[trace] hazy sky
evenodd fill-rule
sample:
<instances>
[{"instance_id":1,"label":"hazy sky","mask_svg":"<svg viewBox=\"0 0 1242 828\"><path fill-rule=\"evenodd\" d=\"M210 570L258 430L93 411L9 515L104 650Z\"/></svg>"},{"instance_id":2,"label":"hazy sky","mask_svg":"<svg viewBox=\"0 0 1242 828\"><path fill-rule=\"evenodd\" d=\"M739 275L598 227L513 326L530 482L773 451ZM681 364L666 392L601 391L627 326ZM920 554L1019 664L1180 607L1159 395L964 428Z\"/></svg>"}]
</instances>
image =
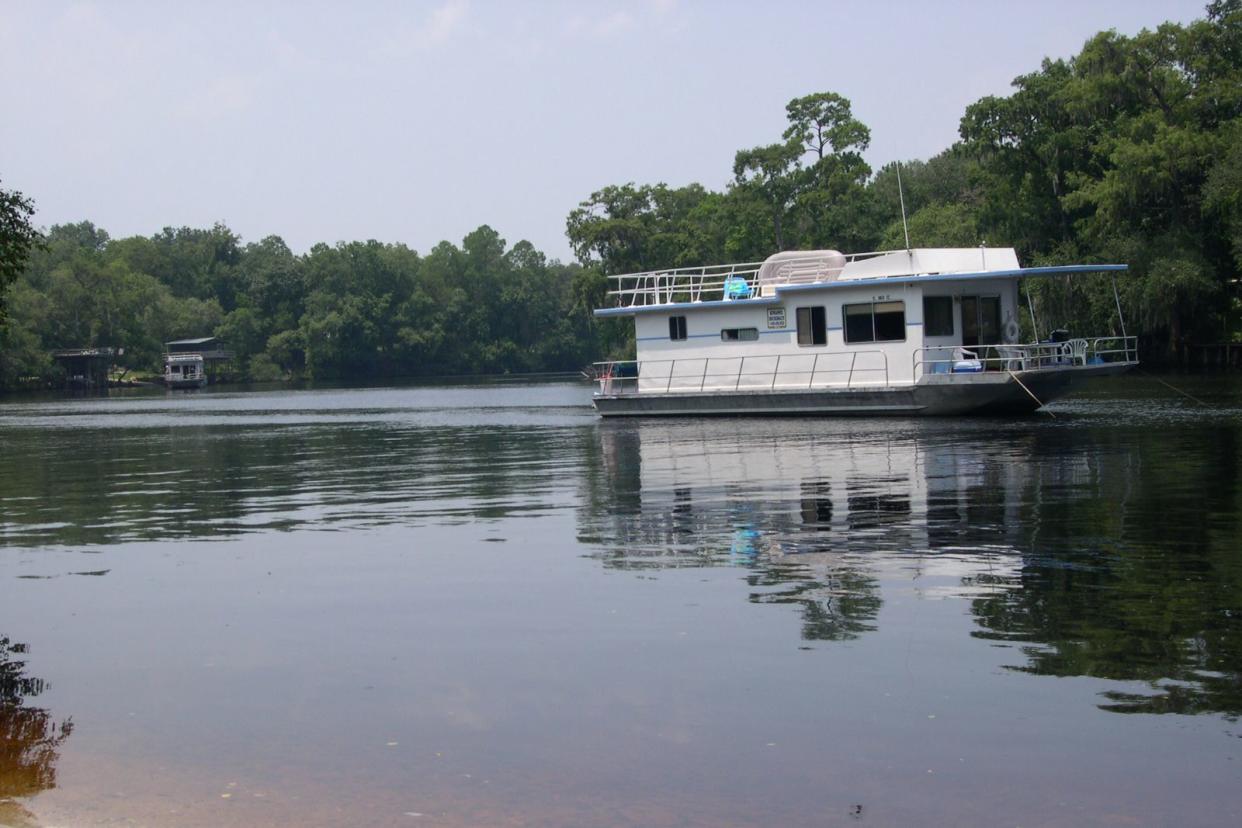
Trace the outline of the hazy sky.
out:
<instances>
[{"instance_id":1,"label":"hazy sky","mask_svg":"<svg viewBox=\"0 0 1242 828\"><path fill-rule=\"evenodd\" d=\"M818 91L843 93L872 132L869 162L930 157L953 142L964 106L987 94L1005 94L1014 76L1036 70L1043 56L1071 57L1094 32L1110 27L1128 35L1166 20L1184 22L1203 16L1204 0L1121 0L945 2L692 2L688 0L601 0L597 2L490 2L482 0L328 3L0 2L0 181L36 199L40 226L89 219L117 237L222 221L250 242L277 233L299 252L316 242L376 238L427 250L443 238L456 242L481 223L491 224L511 243L526 238L553 257L571 258L564 232L567 213L594 190L615 182L726 185L737 149L779 141L788 99Z\"/></svg>"}]
</instances>

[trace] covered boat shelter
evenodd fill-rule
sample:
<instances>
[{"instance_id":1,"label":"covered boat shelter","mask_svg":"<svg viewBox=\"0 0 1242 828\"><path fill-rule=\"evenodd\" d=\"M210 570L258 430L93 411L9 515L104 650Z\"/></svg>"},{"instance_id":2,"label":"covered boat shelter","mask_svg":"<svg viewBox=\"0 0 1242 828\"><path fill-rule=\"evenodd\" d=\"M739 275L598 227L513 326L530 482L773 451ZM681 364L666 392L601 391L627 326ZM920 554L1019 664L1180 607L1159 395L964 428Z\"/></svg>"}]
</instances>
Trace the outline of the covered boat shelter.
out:
<instances>
[{"instance_id":1,"label":"covered boat shelter","mask_svg":"<svg viewBox=\"0 0 1242 828\"><path fill-rule=\"evenodd\" d=\"M164 342L168 354L200 354L206 362L214 361L219 362L231 360L234 354L227 350L222 340L217 337L201 337L203 338L184 339Z\"/></svg>"},{"instance_id":2,"label":"covered boat shelter","mask_svg":"<svg viewBox=\"0 0 1242 828\"><path fill-rule=\"evenodd\" d=\"M124 348L97 347L93 348L58 349L51 352L51 356L64 371L66 385L73 387L88 388L104 388L108 386L109 374L116 357L124 354Z\"/></svg>"}]
</instances>

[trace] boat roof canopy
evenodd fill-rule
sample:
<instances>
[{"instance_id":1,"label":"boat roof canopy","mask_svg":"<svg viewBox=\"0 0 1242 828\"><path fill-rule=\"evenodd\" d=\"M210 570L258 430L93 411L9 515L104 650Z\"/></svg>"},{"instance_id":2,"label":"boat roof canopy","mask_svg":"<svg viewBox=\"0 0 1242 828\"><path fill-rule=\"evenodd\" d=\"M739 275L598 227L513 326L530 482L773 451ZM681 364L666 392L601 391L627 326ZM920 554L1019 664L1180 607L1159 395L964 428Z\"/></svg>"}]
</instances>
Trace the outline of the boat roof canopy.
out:
<instances>
[{"instance_id":1,"label":"boat roof canopy","mask_svg":"<svg viewBox=\"0 0 1242 828\"><path fill-rule=\"evenodd\" d=\"M176 346L196 346L217 343L218 337L211 336L209 337L194 338L169 341L164 343L168 347Z\"/></svg>"}]
</instances>

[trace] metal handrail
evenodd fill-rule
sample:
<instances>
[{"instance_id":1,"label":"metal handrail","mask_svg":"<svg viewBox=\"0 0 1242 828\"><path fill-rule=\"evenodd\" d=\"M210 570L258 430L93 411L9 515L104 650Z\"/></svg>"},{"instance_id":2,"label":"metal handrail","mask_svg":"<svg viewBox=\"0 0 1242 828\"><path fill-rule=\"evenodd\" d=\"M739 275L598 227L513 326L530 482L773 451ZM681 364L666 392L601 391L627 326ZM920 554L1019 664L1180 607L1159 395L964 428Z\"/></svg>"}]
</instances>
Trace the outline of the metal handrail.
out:
<instances>
[{"instance_id":1,"label":"metal handrail","mask_svg":"<svg viewBox=\"0 0 1242 828\"><path fill-rule=\"evenodd\" d=\"M760 295L762 287L767 285L811 283L824 280L827 269L822 268L823 257L819 254L781 260L775 269L776 275L770 274L760 285L759 274L766 262L753 262L652 270L607 276L617 286L606 294L616 298L618 306L631 307L673 303L679 296L690 302L725 300L725 287L730 280L743 279L747 286L747 298ZM840 254L845 264L901 251L872 251L852 254ZM799 265L817 265L809 276L799 272Z\"/></svg>"},{"instance_id":2,"label":"metal handrail","mask_svg":"<svg viewBox=\"0 0 1242 828\"><path fill-rule=\"evenodd\" d=\"M757 262L626 274L606 277L618 285L608 292L609 296L616 297L620 306L640 306L672 303L679 295L691 302L699 302L706 298L723 299L725 286L731 279L744 279L751 295L756 292L758 272L763 263Z\"/></svg>"},{"instance_id":3,"label":"metal handrail","mask_svg":"<svg viewBox=\"0 0 1242 828\"><path fill-rule=\"evenodd\" d=\"M1008 370L1025 371L1113 363L1138 364L1137 336L1104 337L1071 339L1063 342L1045 342L1018 344L1006 343L971 346L950 345L928 346L916 349L912 355L913 375L916 381L929 371L926 366L933 366L931 373L954 373L954 366L961 361L979 362L980 370ZM935 365L948 365L947 370L937 371ZM929 359L947 352L948 356Z\"/></svg>"},{"instance_id":4,"label":"metal handrail","mask_svg":"<svg viewBox=\"0 0 1242 828\"><path fill-rule=\"evenodd\" d=\"M1090 341L1088 353L1102 358L1120 353L1125 357L1121 361L1138 363L1137 336L1112 336L1095 338ZM1120 343L1121 347L1102 348L1100 343Z\"/></svg>"},{"instance_id":5,"label":"metal handrail","mask_svg":"<svg viewBox=\"0 0 1242 828\"><path fill-rule=\"evenodd\" d=\"M777 354L719 357L704 357L658 360L632 360L595 363L596 375L605 394L639 393L642 379L648 384L665 380L663 389L648 390L643 393L670 393L674 391L695 391L700 392L726 390L741 391L743 380L753 378L767 379L766 387L771 391L779 387L801 387L799 377L806 375L806 388L814 388L821 375L847 374L844 387L852 388L855 374L883 374L873 384L891 385L887 355L883 350L869 350L815 353L810 370L781 370L781 360L791 354ZM844 357L849 355L849 367L835 368L820 368L820 357ZM748 360L773 359L777 362L771 370L745 370ZM879 355L880 365L858 367L857 362L859 355ZM738 361L737 370L720 369L712 371L712 361L718 362ZM678 364L683 365L703 363L702 371L677 373ZM692 379L698 377L698 386L673 383L675 379ZM748 383L747 387L763 388L762 382ZM667 374L658 368L653 371L656 366L667 366ZM833 382L825 381L820 386L833 386ZM632 371L625 370L625 366L634 366ZM786 380L778 387L778 380Z\"/></svg>"},{"instance_id":6,"label":"metal handrail","mask_svg":"<svg viewBox=\"0 0 1242 828\"><path fill-rule=\"evenodd\" d=\"M884 375L874 382L890 388L894 383L889 373L888 354L883 350L868 349L800 354L766 354L651 360L632 360L595 363L596 376L601 382L601 390L607 394L739 390L744 387L774 390L780 387L852 387L856 375ZM1052 343L994 344L968 347L957 345L927 346L913 350L911 379L903 379L895 384L913 384L929 371L928 366L947 365L943 372L931 367L930 373L955 373L954 364L966 359L979 365L975 370L1024 371L1052 369L1097 364L1138 364L1137 336L1111 336ZM824 368L819 365L822 358L846 358L850 358L848 366ZM787 358L799 357L812 360L809 368L791 368L781 362ZM776 360L771 369L747 370L748 361ZM858 367L858 358L862 355L879 356L881 365ZM844 383L820 382L822 375L846 374ZM713 363L737 361L737 366L713 370ZM639 382L649 385L664 380L663 388L642 389ZM696 366L691 372L678 371L679 366Z\"/></svg>"}]
</instances>

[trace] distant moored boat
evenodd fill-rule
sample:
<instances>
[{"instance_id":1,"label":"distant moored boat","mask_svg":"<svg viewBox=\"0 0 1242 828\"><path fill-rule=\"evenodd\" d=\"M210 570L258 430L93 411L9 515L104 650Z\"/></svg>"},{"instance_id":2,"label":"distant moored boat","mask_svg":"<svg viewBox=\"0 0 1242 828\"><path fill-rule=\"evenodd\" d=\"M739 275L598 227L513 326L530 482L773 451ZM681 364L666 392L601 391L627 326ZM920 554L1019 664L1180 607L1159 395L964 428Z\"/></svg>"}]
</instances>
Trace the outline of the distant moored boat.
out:
<instances>
[{"instance_id":1,"label":"distant moored boat","mask_svg":"<svg viewBox=\"0 0 1242 828\"><path fill-rule=\"evenodd\" d=\"M165 354L163 380L167 386L174 389L195 388L203 387L208 383L204 365L204 360L202 354L178 353Z\"/></svg>"}]
</instances>

